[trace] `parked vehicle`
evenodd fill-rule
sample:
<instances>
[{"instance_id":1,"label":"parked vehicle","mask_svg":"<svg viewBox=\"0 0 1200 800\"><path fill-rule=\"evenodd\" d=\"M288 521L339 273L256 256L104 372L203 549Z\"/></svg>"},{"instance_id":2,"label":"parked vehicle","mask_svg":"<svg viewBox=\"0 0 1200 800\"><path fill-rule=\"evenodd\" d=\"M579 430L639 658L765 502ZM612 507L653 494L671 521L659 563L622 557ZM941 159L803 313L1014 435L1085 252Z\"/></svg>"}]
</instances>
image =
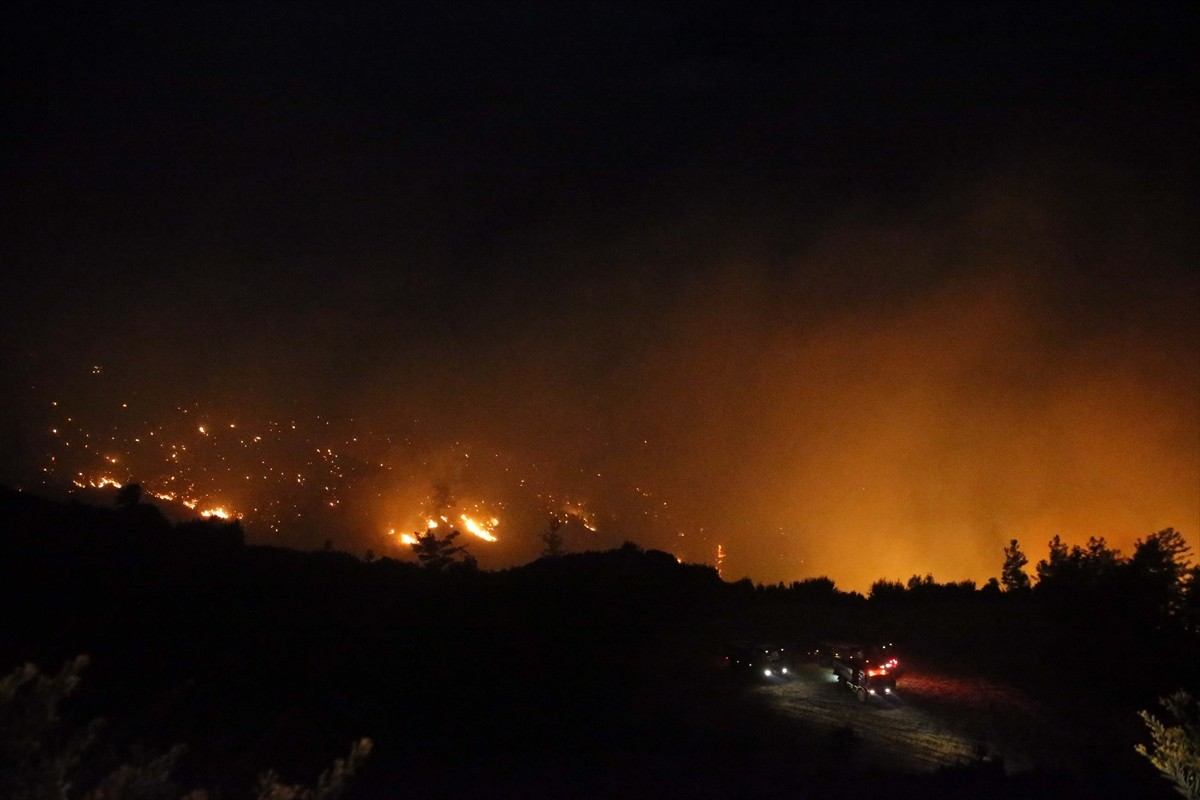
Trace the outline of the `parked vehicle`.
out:
<instances>
[{"instance_id":1,"label":"parked vehicle","mask_svg":"<svg viewBox=\"0 0 1200 800\"><path fill-rule=\"evenodd\" d=\"M757 642L733 641L726 644L725 661L733 672L758 674L764 677L781 677L789 675L790 666L785 648L771 642Z\"/></svg>"},{"instance_id":2,"label":"parked vehicle","mask_svg":"<svg viewBox=\"0 0 1200 800\"><path fill-rule=\"evenodd\" d=\"M869 658L886 668L892 677L898 679L903 669L896 649L893 643L886 642L867 649L866 653Z\"/></svg>"},{"instance_id":3,"label":"parked vehicle","mask_svg":"<svg viewBox=\"0 0 1200 800\"><path fill-rule=\"evenodd\" d=\"M895 691L897 678L900 671L900 662L891 643L879 645L864 645L854 642L825 641L818 644L814 651L819 665L831 667L839 682L853 690L860 701L865 702L870 696L889 695Z\"/></svg>"}]
</instances>

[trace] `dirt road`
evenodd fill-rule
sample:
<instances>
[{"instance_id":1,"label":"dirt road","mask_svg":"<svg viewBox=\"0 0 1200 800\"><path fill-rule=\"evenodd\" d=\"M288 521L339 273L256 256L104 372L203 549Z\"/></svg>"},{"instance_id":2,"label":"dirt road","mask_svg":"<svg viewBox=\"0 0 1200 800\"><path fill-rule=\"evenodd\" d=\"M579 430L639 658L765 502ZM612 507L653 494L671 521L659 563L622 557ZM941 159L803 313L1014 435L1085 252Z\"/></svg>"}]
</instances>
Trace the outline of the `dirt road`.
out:
<instances>
[{"instance_id":1,"label":"dirt road","mask_svg":"<svg viewBox=\"0 0 1200 800\"><path fill-rule=\"evenodd\" d=\"M1017 772L1048 764L1063 768L1071 758L1069 743L1033 701L1015 689L980 680L918 671L907 671L899 680L896 693L859 702L851 691L838 684L830 669L810 663L795 666L790 678L762 684L756 687L775 708L839 742L846 757L861 765L910 771L928 771L941 767L988 759L1001 759L1007 772Z\"/></svg>"}]
</instances>

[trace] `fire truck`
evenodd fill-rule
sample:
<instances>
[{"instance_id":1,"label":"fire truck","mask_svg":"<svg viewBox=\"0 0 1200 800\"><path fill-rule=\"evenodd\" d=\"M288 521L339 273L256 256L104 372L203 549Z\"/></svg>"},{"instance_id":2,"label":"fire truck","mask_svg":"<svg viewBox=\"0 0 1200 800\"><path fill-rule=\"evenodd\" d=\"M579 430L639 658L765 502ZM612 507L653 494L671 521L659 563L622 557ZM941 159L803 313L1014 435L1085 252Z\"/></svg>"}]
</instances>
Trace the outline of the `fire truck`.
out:
<instances>
[{"instance_id":1,"label":"fire truck","mask_svg":"<svg viewBox=\"0 0 1200 800\"><path fill-rule=\"evenodd\" d=\"M818 662L831 667L839 683L850 688L861 702L865 702L872 696L890 695L895 691L897 674L900 668L899 661L891 650L891 645L867 647L854 643L825 642L818 646Z\"/></svg>"}]
</instances>

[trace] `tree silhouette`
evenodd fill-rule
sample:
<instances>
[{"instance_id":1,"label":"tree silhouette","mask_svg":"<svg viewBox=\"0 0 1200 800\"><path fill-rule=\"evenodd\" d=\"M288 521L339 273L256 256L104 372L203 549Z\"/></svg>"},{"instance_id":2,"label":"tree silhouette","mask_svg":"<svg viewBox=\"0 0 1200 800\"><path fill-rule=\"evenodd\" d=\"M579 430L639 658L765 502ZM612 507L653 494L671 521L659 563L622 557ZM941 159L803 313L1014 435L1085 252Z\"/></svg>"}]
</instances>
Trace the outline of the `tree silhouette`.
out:
<instances>
[{"instance_id":1,"label":"tree silhouette","mask_svg":"<svg viewBox=\"0 0 1200 800\"><path fill-rule=\"evenodd\" d=\"M1172 584L1181 579L1188 567L1190 547L1179 532L1172 528L1167 528L1156 533L1148 535L1144 541L1140 539L1135 542L1135 551L1130 563L1135 567L1152 573L1166 576Z\"/></svg>"},{"instance_id":2,"label":"tree silhouette","mask_svg":"<svg viewBox=\"0 0 1200 800\"><path fill-rule=\"evenodd\" d=\"M1070 548L1056 535L1049 544L1049 557L1036 565L1039 592L1050 595L1066 595L1093 592L1112 588L1120 568L1127 563L1119 551L1108 547L1105 537L1090 537L1085 548L1077 545Z\"/></svg>"},{"instance_id":3,"label":"tree silhouette","mask_svg":"<svg viewBox=\"0 0 1200 800\"><path fill-rule=\"evenodd\" d=\"M551 514L548 530L540 535L539 537L545 546L541 555L548 557L556 557L562 554L564 550L564 537L558 532L562 525L562 520L555 514Z\"/></svg>"},{"instance_id":4,"label":"tree silhouette","mask_svg":"<svg viewBox=\"0 0 1200 800\"><path fill-rule=\"evenodd\" d=\"M1006 591L1021 591L1028 590L1031 584L1029 576L1023 569L1029 561L1019 547L1018 540L1014 538L1004 550L1005 559L1002 569L1001 582Z\"/></svg>"},{"instance_id":5,"label":"tree silhouette","mask_svg":"<svg viewBox=\"0 0 1200 800\"><path fill-rule=\"evenodd\" d=\"M1178 613L1183 605L1185 589L1185 577L1188 573L1190 548L1180 533L1170 527L1159 532L1148 535L1144 541L1140 539L1135 543L1135 551L1129 562L1130 580L1138 599L1148 612L1162 616Z\"/></svg>"},{"instance_id":6,"label":"tree silhouette","mask_svg":"<svg viewBox=\"0 0 1200 800\"><path fill-rule=\"evenodd\" d=\"M439 536L434 528L430 528L423 532L414 533L416 540L411 547L421 566L433 571L442 572L446 570L460 559L468 566L474 563L473 559L468 555L466 545L456 545L455 541L460 535L459 530L451 530L444 536Z\"/></svg>"},{"instance_id":7,"label":"tree silhouette","mask_svg":"<svg viewBox=\"0 0 1200 800\"><path fill-rule=\"evenodd\" d=\"M869 591L868 598L873 601L884 602L890 602L903 599L905 595L905 584L899 581L890 581L883 578L872 583Z\"/></svg>"},{"instance_id":8,"label":"tree silhouette","mask_svg":"<svg viewBox=\"0 0 1200 800\"><path fill-rule=\"evenodd\" d=\"M908 579L906 586L907 591L914 593L920 592L925 587L931 587L937 585L931 573L927 573L923 578L915 574Z\"/></svg>"},{"instance_id":9,"label":"tree silhouette","mask_svg":"<svg viewBox=\"0 0 1200 800\"><path fill-rule=\"evenodd\" d=\"M1052 585L1053 580L1062 576L1070 567L1070 553L1066 544L1061 539L1057 533L1048 544L1049 551L1047 558L1038 562L1036 568L1039 584L1042 588Z\"/></svg>"},{"instance_id":10,"label":"tree silhouette","mask_svg":"<svg viewBox=\"0 0 1200 800\"><path fill-rule=\"evenodd\" d=\"M1140 614L1147 624L1157 628L1166 625L1188 625L1182 614L1184 599L1187 592L1188 552L1192 549L1175 528L1166 528L1135 542L1133 555L1124 570L1124 586L1128 589L1135 612Z\"/></svg>"},{"instance_id":11,"label":"tree silhouette","mask_svg":"<svg viewBox=\"0 0 1200 800\"><path fill-rule=\"evenodd\" d=\"M794 596L812 600L827 600L836 599L839 594L834 581L826 576L820 576L792 582L789 588Z\"/></svg>"}]
</instances>

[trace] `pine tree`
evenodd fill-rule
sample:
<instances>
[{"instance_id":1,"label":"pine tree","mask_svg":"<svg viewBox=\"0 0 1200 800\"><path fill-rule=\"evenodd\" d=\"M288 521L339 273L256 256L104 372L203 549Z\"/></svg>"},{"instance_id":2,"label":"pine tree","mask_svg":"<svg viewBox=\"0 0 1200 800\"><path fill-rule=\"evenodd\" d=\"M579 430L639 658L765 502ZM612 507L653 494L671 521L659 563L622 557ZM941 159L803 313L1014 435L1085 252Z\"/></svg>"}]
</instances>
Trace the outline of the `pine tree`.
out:
<instances>
[{"instance_id":1,"label":"pine tree","mask_svg":"<svg viewBox=\"0 0 1200 800\"><path fill-rule=\"evenodd\" d=\"M434 529L430 528L424 532L415 534L416 541L410 546L422 566L433 571L444 572L461 557L464 564L473 563L465 547L454 542L461 533L454 529L440 537Z\"/></svg>"},{"instance_id":2,"label":"pine tree","mask_svg":"<svg viewBox=\"0 0 1200 800\"><path fill-rule=\"evenodd\" d=\"M1181 690L1170 697L1159 700L1161 704L1180 724L1169 727L1144 709L1139 714L1149 729L1153 741L1149 748L1142 744L1135 745L1135 750L1150 761L1166 778L1172 782L1179 793L1190 800L1200 800L1200 702L1194 702L1190 694Z\"/></svg>"},{"instance_id":3,"label":"pine tree","mask_svg":"<svg viewBox=\"0 0 1200 800\"><path fill-rule=\"evenodd\" d=\"M562 554L564 547L564 537L558 532L562 525L562 521L557 514L552 514L549 523L548 530L540 535L541 540L545 546L542 555L546 557L556 557Z\"/></svg>"},{"instance_id":4,"label":"pine tree","mask_svg":"<svg viewBox=\"0 0 1200 800\"><path fill-rule=\"evenodd\" d=\"M1019 547L1018 540L1014 538L1004 550L1005 559L1002 570L1001 582L1006 591L1024 591L1029 589L1031 584L1030 579L1024 568L1028 563L1028 559Z\"/></svg>"}]
</instances>

